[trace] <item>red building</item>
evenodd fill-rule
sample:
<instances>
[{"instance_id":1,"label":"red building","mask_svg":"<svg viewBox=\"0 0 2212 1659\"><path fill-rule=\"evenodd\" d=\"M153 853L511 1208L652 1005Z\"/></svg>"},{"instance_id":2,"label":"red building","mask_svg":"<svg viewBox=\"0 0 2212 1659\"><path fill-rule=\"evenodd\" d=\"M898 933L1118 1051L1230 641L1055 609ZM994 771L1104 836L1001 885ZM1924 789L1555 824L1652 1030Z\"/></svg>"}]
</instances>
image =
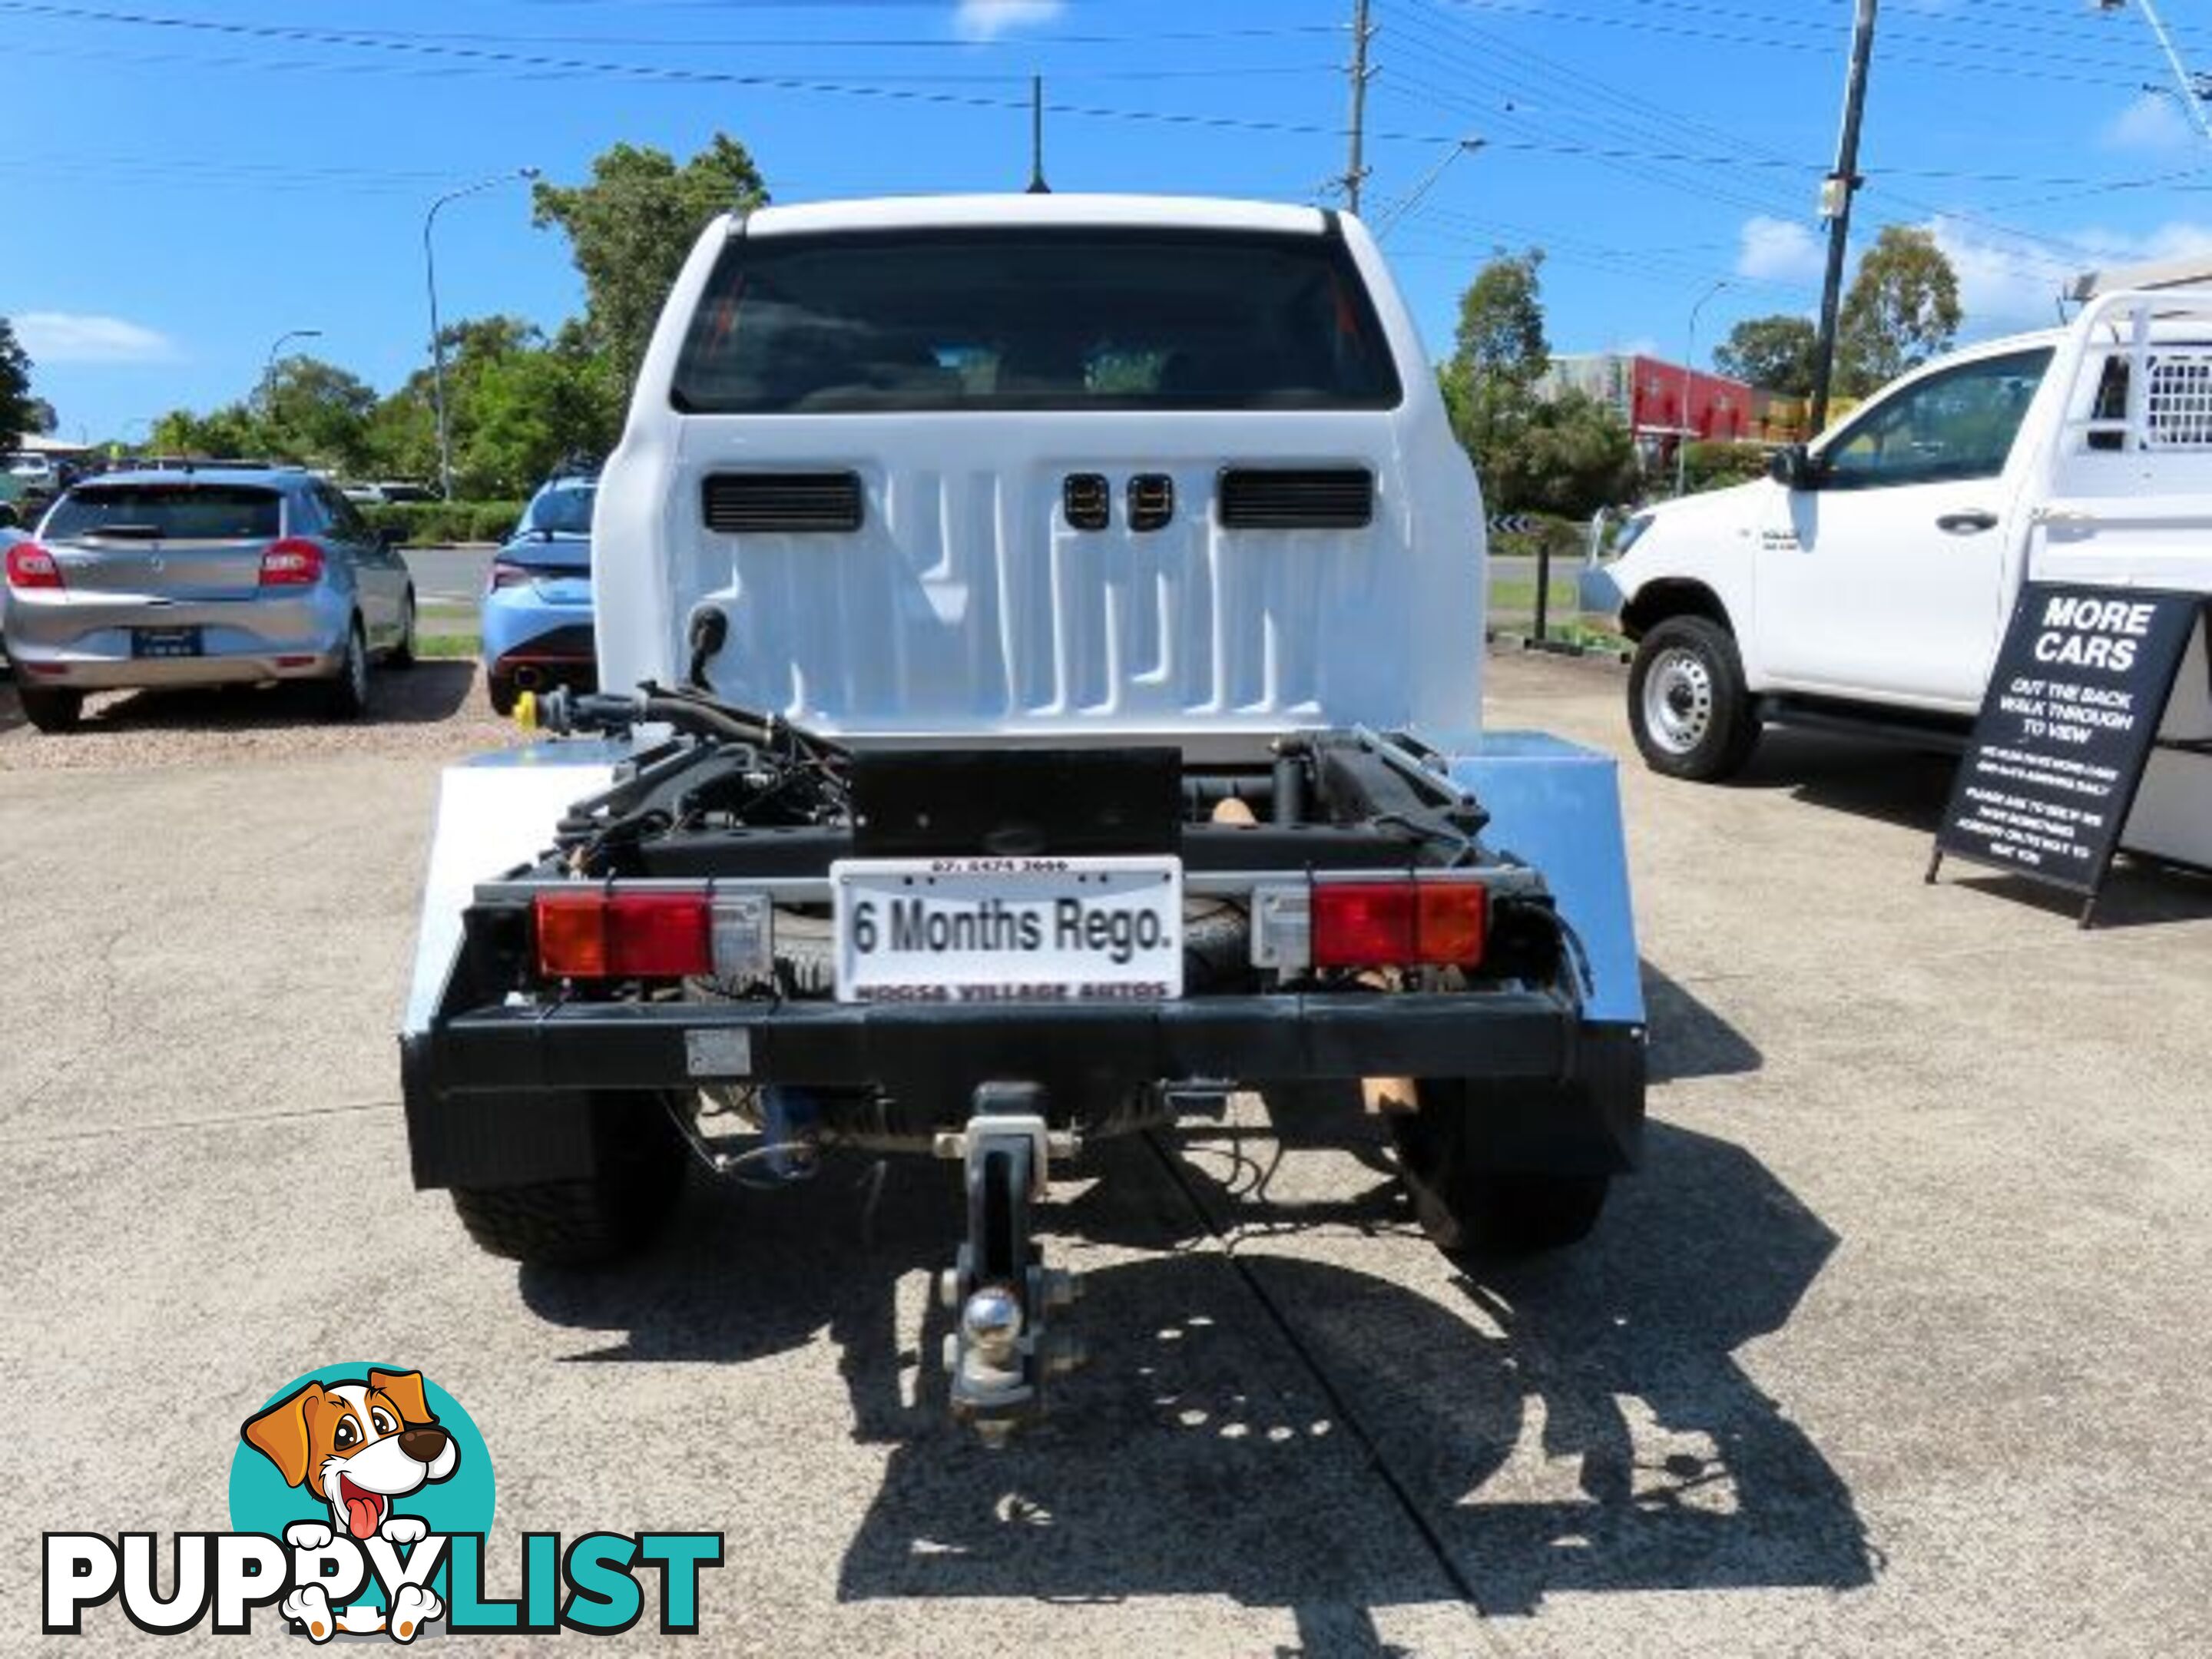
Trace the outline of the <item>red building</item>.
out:
<instances>
[{"instance_id":1,"label":"red building","mask_svg":"<svg viewBox=\"0 0 2212 1659\"><path fill-rule=\"evenodd\" d=\"M1647 464L1670 459L1681 440L1729 441L1775 441L1762 416L1761 395L1745 383L1708 372L1692 370L1649 356L1608 353L1555 357L1545 384L1579 390L1613 407L1629 427Z\"/></svg>"}]
</instances>

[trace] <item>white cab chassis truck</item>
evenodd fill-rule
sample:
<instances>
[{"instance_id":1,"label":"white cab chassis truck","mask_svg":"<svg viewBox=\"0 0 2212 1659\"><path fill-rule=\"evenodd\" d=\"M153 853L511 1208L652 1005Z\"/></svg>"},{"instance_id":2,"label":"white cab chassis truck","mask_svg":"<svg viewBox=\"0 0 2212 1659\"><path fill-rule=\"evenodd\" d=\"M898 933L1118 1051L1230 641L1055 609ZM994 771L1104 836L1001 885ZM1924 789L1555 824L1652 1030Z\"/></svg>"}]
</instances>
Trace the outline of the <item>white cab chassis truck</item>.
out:
<instances>
[{"instance_id":1,"label":"white cab chassis truck","mask_svg":"<svg viewBox=\"0 0 2212 1659\"><path fill-rule=\"evenodd\" d=\"M588 1263L639 1245L669 1216L689 1164L796 1184L838 1152L943 1157L960 1170L968 1225L942 1282L951 1407L994 1438L1031 1413L1074 1348L1055 1328L1077 1287L1033 1243L1030 1206L1089 1142L1219 1114L1231 1090L1266 1090L1279 1135L1295 1146L1340 1114L1379 1115L1423 1225L1448 1250L1519 1253L1578 1239L1639 1149L1645 1080L1644 1015L1611 761L1536 734L1480 734L1484 519L1412 321L1364 227L1322 210L1219 201L1033 195L771 208L708 229L671 294L598 498L594 546L603 696L547 699L539 723L565 737L452 769L444 778L403 1054L412 1166L490 1252L550 1265Z\"/></svg>"},{"instance_id":2,"label":"white cab chassis truck","mask_svg":"<svg viewBox=\"0 0 2212 1659\"><path fill-rule=\"evenodd\" d=\"M1941 358L1885 388L1810 446L1777 452L1769 479L1661 505L1631 520L1620 557L1584 573L1584 608L1613 615L1638 646L1628 694L1628 716L1644 758L1660 773L1714 781L1738 771L1768 723L1893 737L1936 749L1963 749L2023 582L2212 592L2212 289L2114 292L2091 300L2069 327L1993 342ZM2212 769L2177 753L2154 755L2121 844L2195 862L2212 853ZM2196 735L2212 725L2201 629L2167 720Z\"/></svg>"}]
</instances>

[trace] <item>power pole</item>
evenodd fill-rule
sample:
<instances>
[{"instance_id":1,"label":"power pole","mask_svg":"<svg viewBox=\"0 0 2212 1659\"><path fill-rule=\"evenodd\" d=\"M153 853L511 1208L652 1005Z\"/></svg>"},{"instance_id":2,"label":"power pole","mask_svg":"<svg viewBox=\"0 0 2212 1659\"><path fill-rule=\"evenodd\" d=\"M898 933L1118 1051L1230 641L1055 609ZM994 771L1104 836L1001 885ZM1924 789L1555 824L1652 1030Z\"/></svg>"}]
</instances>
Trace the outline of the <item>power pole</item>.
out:
<instances>
[{"instance_id":1,"label":"power pole","mask_svg":"<svg viewBox=\"0 0 2212 1659\"><path fill-rule=\"evenodd\" d=\"M1836 167L1823 185L1822 210L1830 227L1809 424L1815 434L1826 424L1836 347L1844 269L1847 252L1852 199L1861 182L1857 173L1857 154L1878 0L1858 0Z\"/></svg>"},{"instance_id":2,"label":"power pole","mask_svg":"<svg viewBox=\"0 0 2212 1659\"><path fill-rule=\"evenodd\" d=\"M1368 171L1364 161L1364 107L1367 86L1371 76L1369 65L1369 46L1375 32L1370 21L1370 0L1354 0L1352 58L1348 70L1351 79L1348 167L1342 181L1348 209L1356 216L1360 210L1362 185Z\"/></svg>"}]
</instances>

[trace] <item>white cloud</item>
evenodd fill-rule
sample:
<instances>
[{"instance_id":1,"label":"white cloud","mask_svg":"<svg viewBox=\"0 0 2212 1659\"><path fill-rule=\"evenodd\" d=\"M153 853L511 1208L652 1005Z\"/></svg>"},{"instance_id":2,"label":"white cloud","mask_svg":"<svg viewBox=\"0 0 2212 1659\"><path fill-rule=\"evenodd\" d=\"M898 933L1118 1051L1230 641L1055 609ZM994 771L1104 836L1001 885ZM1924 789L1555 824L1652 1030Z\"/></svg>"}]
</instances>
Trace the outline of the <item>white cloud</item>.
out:
<instances>
[{"instance_id":1,"label":"white cloud","mask_svg":"<svg viewBox=\"0 0 2212 1659\"><path fill-rule=\"evenodd\" d=\"M2087 269L2108 269L2203 254L2212 264L2212 225L2173 221L2148 233L2128 234L2094 227L2059 233L2052 239L2064 246L1999 234L1973 222L1941 217L1928 225L1958 274L1967 332L1978 335L2052 325L2057 320L2056 297Z\"/></svg>"},{"instance_id":2,"label":"white cloud","mask_svg":"<svg viewBox=\"0 0 2212 1659\"><path fill-rule=\"evenodd\" d=\"M1801 222L1756 215L1741 226L1740 249L1735 266L1736 274L1747 278L1786 282L1808 281L1822 273L1824 263L1823 247L1811 229Z\"/></svg>"},{"instance_id":3,"label":"white cloud","mask_svg":"<svg viewBox=\"0 0 2212 1659\"><path fill-rule=\"evenodd\" d=\"M34 363L150 363L173 361L179 355L173 343L161 332L117 317L57 312L24 312L11 319L15 336Z\"/></svg>"},{"instance_id":4,"label":"white cloud","mask_svg":"<svg viewBox=\"0 0 2212 1659\"><path fill-rule=\"evenodd\" d=\"M2199 137L2172 97L2146 89L2102 129L2100 141L2109 149L2170 154L2189 150L2199 142Z\"/></svg>"},{"instance_id":5,"label":"white cloud","mask_svg":"<svg viewBox=\"0 0 2212 1659\"><path fill-rule=\"evenodd\" d=\"M966 39L981 41L990 40L1017 28L1051 21L1065 10L1065 0L960 0L954 19L954 30Z\"/></svg>"}]
</instances>

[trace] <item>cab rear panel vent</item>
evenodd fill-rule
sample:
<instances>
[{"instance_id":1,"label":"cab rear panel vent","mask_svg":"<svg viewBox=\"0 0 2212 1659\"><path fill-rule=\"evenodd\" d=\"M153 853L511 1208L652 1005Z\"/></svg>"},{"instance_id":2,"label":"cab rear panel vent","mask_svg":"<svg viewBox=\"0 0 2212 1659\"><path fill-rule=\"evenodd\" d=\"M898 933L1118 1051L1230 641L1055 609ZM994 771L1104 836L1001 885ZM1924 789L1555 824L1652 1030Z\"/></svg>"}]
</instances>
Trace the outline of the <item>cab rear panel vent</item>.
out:
<instances>
[{"instance_id":1,"label":"cab rear panel vent","mask_svg":"<svg viewBox=\"0 0 2212 1659\"><path fill-rule=\"evenodd\" d=\"M703 483L703 515L708 528L722 533L807 532L848 532L860 529L863 520L863 493L860 475L850 471L815 473L770 472L721 473L709 476Z\"/></svg>"},{"instance_id":2,"label":"cab rear panel vent","mask_svg":"<svg viewBox=\"0 0 2212 1659\"><path fill-rule=\"evenodd\" d=\"M1131 478L1128 487L1128 508L1131 528L1140 532L1152 532L1166 527L1175 516L1175 490L1172 477L1164 474L1141 474Z\"/></svg>"},{"instance_id":3,"label":"cab rear panel vent","mask_svg":"<svg viewBox=\"0 0 2212 1659\"><path fill-rule=\"evenodd\" d=\"M1367 526L1373 519L1374 478L1366 469L1228 469L1220 477L1219 515L1224 527L1248 529L1353 529Z\"/></svg>"},{"instance_id":4,"label":"cab rear panel vent","mask_svg":"<svg viewBox=\"0 0 2212 1659\"><path fill-rule=\"evenodd\" d=\"M1063 511L1070 526L1079 531L1095 532L1108 529L1110 520L1110 489L1105 476L1095 472L1069 475L1063 483Z\"/></svg>"}]
</instances>

